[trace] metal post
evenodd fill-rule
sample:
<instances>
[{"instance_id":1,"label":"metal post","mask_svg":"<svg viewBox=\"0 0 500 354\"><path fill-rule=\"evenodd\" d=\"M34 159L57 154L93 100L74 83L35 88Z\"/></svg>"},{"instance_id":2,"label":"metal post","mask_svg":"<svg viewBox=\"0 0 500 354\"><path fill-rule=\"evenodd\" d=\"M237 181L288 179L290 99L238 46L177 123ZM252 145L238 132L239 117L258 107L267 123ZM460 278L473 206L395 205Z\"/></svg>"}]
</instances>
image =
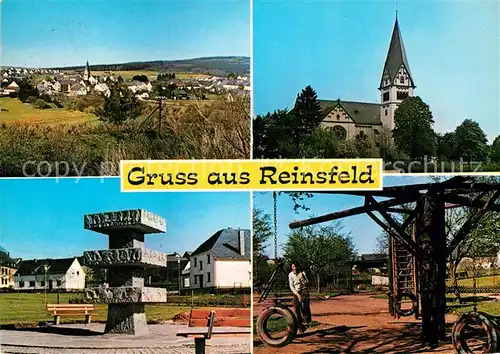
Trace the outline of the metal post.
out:
<instances>
[{"instance_id":1,"label":"metal post","mask_svg":"<svg viewBox=\"0 0 500 354\"><path fill-rule=\"evenodd\" d=\"M44 266L44 297L45 304L47 304L47 266Z\"/></svg>"},{"instance_id":2,"label":"metal post","mask_svg":"<svg viewBox=\"0 0 500 354\"><path fill-rule=\"evenodd\" d=\"M177 261L178 265L178 284L179 288L178 293L179 297L181 294L181 281L180 264L180 257Z\"/></svg>"}]
</instances>

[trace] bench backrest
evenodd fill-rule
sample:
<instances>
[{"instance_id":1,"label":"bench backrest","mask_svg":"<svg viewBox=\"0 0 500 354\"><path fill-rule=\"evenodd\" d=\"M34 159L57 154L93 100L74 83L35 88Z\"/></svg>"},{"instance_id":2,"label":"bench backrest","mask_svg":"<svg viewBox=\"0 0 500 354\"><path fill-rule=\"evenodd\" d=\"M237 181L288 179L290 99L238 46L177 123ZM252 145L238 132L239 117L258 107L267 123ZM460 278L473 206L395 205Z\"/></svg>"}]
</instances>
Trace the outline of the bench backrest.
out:
<instances>
[{"instance_id":1,"label":"bench backrest","mask_svg":"<svg viewBox=\"0 0 500 354\"><path fill-rule=\"evenodd\" d=\"M250 309L222 308L224 309L194 309L190 311L189 327L209 327L210 313L214 310L215 316L213 326L218 327L251 327L251 314Z\"/></svg>"},{"instance_id":2,"label":"bench backrest","mask_svg":"<svg viewBox=\"0 0 500 354\"><path fill-rule=\"evenodd\" d=\"M47 311L71 311L75 312L82 311L93 311L95 308L94 304L47 304Z\"/></svg>"}]
</instances>

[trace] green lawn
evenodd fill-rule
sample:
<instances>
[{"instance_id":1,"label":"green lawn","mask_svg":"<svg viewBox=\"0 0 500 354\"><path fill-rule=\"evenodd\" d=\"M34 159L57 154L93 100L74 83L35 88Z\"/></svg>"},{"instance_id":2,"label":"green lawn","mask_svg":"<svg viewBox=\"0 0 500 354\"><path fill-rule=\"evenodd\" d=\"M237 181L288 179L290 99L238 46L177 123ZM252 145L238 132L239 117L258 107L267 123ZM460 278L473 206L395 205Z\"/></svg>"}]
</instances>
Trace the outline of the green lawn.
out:
<instances>
[{"instance_id":1,"label":"green lawn","mask_svg":"<svg viewBox=\"0 0 500 354\"><path fill-rule=\"evenodd\" d=\"M51 321L53 318L46 310L44 294L10 293L0 293L0 325L11 324L36 324L41 321ZM146 314L148 321L152 321L156 322L170 320L177 314L181 312L189 311L189 308L185 306L173 306L168 304L156 304L146 305ZM96 305L96 310L94 314L93 319L97 321L102 321L106 320L107 314L107 305ZM81 295L64 293L59 296L60 303L68 303L69 299L81 298ZM74 317L61 317L61 323L79 320L84 321L84 316L78 316ZM57 294L49 293L47 296L47 303L57 303Z\"/></svg>"},{"instance_id":2,"label":"green lawn","mask_svg":"<svg viewBox=\"0 0 500 354\"><path fill-rule=\"evenodd\" d=\"M477 310L477 311L486 313L495 316L500 316L500 303L495 301L490 301L486 302L478 303ZM471 304L470 306L457 308L452 311L457 314L461 314L467 312L473 311L473 305Z\"/></svg>"},{"instance_id":3,"label":"green lawn","mask_svg":"<svg viewBox=\"0 0 500 354\"><path fill-rule=\"evenodd\" d=\"M490 276L478 277L476 278L476 282L477 286L487 286L500 285L500 275L496 276ZM458 281L458 285L461 286L473 286L473 278L468 278L466 279L459 279ZM452 285L451 284L448 280L448 285Z\"/></svg>"},{"instance_id":4,"label":"green lawn","mask_svg":"<svg viewBox=\"0 0 500 354\"><path fill-rule=\"evenodd\" d=\"M17 99L13 98L3 97L0 100L0 122L4 121L13 122L20 122L46 125L61 124L71 124L97 121L98 117L92 114L60 108L54 108L42 110L33 108L32 105L23 103Z\"/></svg>"}]
</instances>

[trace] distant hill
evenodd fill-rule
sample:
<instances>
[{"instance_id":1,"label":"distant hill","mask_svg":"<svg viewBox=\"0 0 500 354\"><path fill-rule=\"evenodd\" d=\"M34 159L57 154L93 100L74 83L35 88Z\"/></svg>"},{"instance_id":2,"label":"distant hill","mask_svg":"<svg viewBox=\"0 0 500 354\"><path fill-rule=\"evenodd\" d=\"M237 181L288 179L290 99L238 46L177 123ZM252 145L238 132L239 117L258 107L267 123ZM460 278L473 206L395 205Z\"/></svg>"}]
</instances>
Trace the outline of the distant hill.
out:
<instances>
[{"instance_id":1,"label":"distant hill","mask_svg":"<svg viewBox=\"0 0 500 354\"><path fill-rule=\"evenodd\" d=\"M156 61L138 62L133 62L118 64L104 64L92 65L90 62L90 69L100 71L115 71L138 70L146 70L176 72L203 73L213 75L227 76L230 72L237 74L248 74L250 70L250 57L240 57L230 56L228 57L214 57L196 58L192 59ZM84 67L85 63L80 66L66 67L54 67L49 69L70 70L80 70Z\"/></svg>"}]
</instances>

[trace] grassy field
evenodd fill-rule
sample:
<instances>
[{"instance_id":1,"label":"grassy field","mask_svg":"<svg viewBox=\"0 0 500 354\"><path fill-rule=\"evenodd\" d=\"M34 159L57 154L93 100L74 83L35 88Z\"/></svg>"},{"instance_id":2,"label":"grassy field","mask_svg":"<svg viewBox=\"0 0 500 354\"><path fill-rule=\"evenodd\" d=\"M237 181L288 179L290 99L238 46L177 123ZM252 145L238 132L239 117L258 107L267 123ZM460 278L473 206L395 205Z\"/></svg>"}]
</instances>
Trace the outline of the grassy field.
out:
<instances>
[{"instance_id":1,"label":"grassy field","mask_svg":"<svg viewBox=\"0 0 500 354\"><path fill-rule=\"evenodd\" d=\"M0 107L3 109L0 112L0 122L19 122L45 125L68 124L73 124L97 121L98 119L95 115L87 113L60 108L54 108L42 110L33 108L32 105L23 103L17 99L13 98L4 97L0 99Z\"/></svg>"},{"instance_id":2,"label":"grassy field","mask_svg":"<svg viewBox=\"0 0 500 354\"><path fill-rule=\"evenodd\" d=\"M41 321L50 321L54 318L46 311L44 295L40 294L12 293L2 293L0 296L0 325L11 324L36 324ZM170 320L177 314L182 312L189 311L189 308L185 306L176 306L165 304L146 305L146 314L148 321L156 322ZM97 321L102 321L106 320L107 312L107 305L96 305L96 310L94 314L93 319ZM72 298L78 298L77 294L60 294L60 303L67 303ZM61 317L61 322L78 321L84 320L84 316L78 316L74 317ZM47 296L47 303L57 303L57 294L49 293Z\"/></svg>"},{"instance_id":3,"label":"grassy field","mask_svg":"<svg viewBox=\"0 0 500 354\"><path fill-rule=\"evenodd\" d=\"M491 276L477 277L476 280L476 285L479 286L487 286L500 285L500 274L497 276ZM458 285L461 286L473 286L473 278L468 278L466 279L459 279L458 281ZM451 282L447 281L448 285L452 285Z\"/></svg>"}]
</instances>

